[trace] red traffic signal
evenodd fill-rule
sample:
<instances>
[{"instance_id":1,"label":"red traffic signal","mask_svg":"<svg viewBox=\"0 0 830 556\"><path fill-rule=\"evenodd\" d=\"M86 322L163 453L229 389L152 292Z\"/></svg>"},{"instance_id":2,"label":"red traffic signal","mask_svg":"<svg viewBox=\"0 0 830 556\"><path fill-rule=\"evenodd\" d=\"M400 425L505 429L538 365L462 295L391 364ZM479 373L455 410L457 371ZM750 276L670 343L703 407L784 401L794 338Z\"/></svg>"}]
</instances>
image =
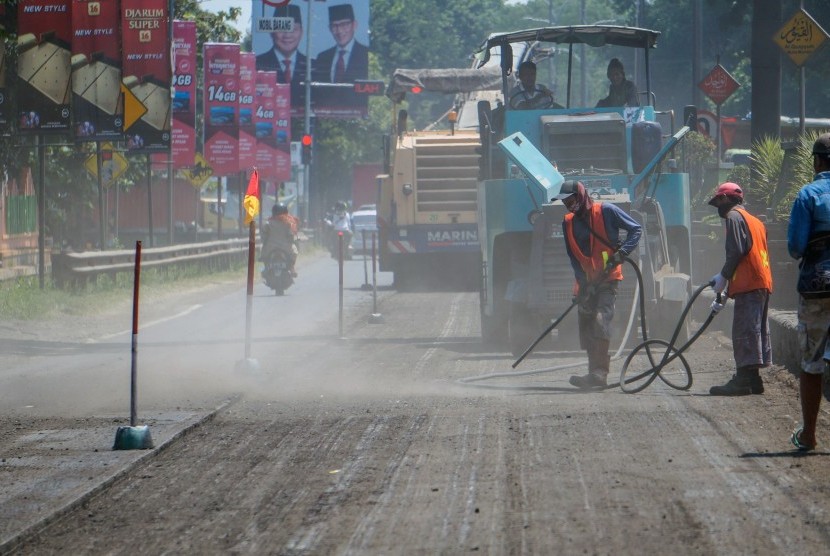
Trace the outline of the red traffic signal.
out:
<instances>
[{"instance_id":1,"label":"red traffic signal","mask_svg":"<svg viewBox=\"0 0 830 556\"><path fill-rule=\"evenodd\" d=\"M301 156L302 160L301 161L303 165L309 165L311 162L311 152L313 141L312 135L308 134L302 135L301 144L301 149L302 147Z\"/></svg>"},{"instance_id":2,"label":"red traffic signal","mask_svg":"<svg viewBox=\"0 0 830 556\"><path fill-rule=\"evenodd\" d=\"M419 94L423 91L422 87L415 85L417 86L412 86L410 90L413 94Z\"/></svg>"}]
</instances>

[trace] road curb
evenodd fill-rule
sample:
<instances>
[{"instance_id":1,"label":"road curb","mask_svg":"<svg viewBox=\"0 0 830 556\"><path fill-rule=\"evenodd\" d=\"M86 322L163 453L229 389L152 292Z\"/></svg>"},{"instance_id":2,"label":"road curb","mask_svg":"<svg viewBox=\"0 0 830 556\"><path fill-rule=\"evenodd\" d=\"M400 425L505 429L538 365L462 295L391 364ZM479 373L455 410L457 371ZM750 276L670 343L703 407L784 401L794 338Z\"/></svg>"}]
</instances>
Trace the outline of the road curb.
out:
<instances>
[{"instance_id":1,"label":"road curb","mask_svg":"<svg viewBox=\"0 0 830 556\"><path fill-rule=\"evenodd\" d=\"M73 500L63 505L53 512L27 527L0 544L0 556L8 554L21 547L28 539L37 535L50 525L71 512L93 497L124 477L140 465L157 456L178 440L204 424L212 420L220 413L238 401L240 396L235 396L224 401L212 410L188 424L160 444L127 464L114 474L88 490Z\"/></svg>"}]
</instances>

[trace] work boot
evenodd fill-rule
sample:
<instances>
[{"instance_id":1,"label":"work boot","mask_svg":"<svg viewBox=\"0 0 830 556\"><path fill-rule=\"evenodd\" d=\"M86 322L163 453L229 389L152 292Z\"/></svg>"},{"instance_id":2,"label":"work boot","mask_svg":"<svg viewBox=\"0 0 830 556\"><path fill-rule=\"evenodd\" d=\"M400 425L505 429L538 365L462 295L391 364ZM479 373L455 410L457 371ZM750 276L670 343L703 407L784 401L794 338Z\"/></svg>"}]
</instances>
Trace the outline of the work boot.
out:
<instances>
[{"instance_id":1,"label":"work boot","mask_svg":"<svg viewBox=\"0 0 830 556\"><path fill-rule=\"evenodd\" d=\"M598 389L604 388L607 384L607 380L606 376L601 376L600 374L591 372L586 375L579 376L575 375L570 377L569 382L572 385L583 390Z\"/></svg>"},{"instance_id":2,"label":"work boot","mask_svg":"<svg viewBox=\"0 0 830 556\"><path fill-rule=\"evenodd\" d=\"M762 380L760 376L751 376L739 373L735 373L732 377L726 384L718 386L714 386L710 388L710 395L717 396L735 396L758 395L764 393L764 388Z\"/></svg>"}]
</instances>

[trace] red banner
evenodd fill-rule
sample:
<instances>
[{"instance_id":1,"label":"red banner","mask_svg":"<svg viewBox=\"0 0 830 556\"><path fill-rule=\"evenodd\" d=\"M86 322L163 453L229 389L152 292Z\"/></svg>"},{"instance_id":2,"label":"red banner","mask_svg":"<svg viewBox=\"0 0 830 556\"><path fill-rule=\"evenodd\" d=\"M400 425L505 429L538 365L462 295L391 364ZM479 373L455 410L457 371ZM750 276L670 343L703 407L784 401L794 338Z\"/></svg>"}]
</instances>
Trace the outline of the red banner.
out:
<instances>
[{"instance_id":1,"label":"red banner","mask_svg":"<svg viewBox=\"0 0 830 556\"><path fill-rule=\"evenodd\" d=\"M122 82L125 89L124 128L128 150L146 152L169 150L171 134L170 102L170 85L172 74L170 60L170 49L168 27L168 0L121 0L122 12Z\"/></svg>"},{"instance_id":2,"label":"red banner","mask_svg":"<svg viewBox=\"0 0 830 556\"><path fill-rule=\"evenodd\" d=\"M18 61L18 127L21 132L67 131L70 126L70 53L72 26L70 0L21 0L18 4L18 38L17 47Z\"/></svg>"},{"instance_id":3,"label":"red banner","mask_svg":"<svg viewBox=\"0 0 830 556\"><path fill-rule=\"evenodd\" d=\"M188 168L193 167L196 148L196 127L195 123L197 46L196 37L196 23L191 21L174 21L173 25L174 93L172 107L172 139L171 146L173 165L175 169Z\"/></svg>"},{"instance_id":4,"label":"red banner","mask_svg":"<svg viewBox=\"0 0 830 556\"><path fill-rule=\"evenodd\" d=\"M7 81L6 74L5 48L0 48L0 133L9 133L9 109L8 96L6 88ZM6 32L6 8L5 4L0 4L0 31L4 36Z\"/></svg>"},{"instance_id":5,"label":"red banner","mask_svg":"<svg viewBox=\"0 0 830 556\"><path fill-rule=\"evenodd\" d=\"M290 124L290 99L285 97L289 85L278 85L276 72L266 71L257 71L256 76L256 93L254 115L257 142L256 159L256 165L262 177L270 180L275 179L285 180L282 160L283 154L282 144L290 145L290 125L278 126L278 122L284 120ZM290 159L288 167L290 178Z\"/></svg>"},{"instance_id":6,"label":"red banner","mask_svg":"<svg viewBox=\"0 0 830 556\"><path fill-rule=\"evenodd\" d=\"M123 105L121 101L121 58L119 34L120 17L118 0L72 0L72 25L73 31L71 69L72 91L72 107L75 124L75 139L81 141L122 139Z\"/></svg>"},{"instance_id":7,"label":"red banner","mask_svg":"<svg viewBox=\"0 0 830 556\"><path fill-rule=\"evenodd\" d=\"M239 170L238 125L239 103L238 99L239 87L239 68L240 52L238 44L224 43L204 44L203 53L204 81L204 144L205 156L217 176L226 176L236 174Z\"/></svg>"},{"instance_id":8,"label":"red banner","mask_svg":"<svg viewBox=\"0 0 830 556\"><path fill-rule=\"evenodd\" d=\"M255 57L254 53L244 52L240 54L240 68L239 81L240 85L239 104L239 171L248 171L256 165L256 146L255 125L253 117L253 113L256 90L256 80Z\"/></svg>"}]
</instances>

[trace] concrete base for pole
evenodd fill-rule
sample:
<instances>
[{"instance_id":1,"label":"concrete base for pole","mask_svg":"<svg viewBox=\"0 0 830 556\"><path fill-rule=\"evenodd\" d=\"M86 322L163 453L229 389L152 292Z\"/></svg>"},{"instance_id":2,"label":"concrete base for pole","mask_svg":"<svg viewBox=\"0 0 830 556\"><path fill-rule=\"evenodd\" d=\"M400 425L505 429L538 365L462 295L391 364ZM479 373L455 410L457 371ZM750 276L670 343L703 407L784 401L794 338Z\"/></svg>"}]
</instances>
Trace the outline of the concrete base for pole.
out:
<instances>
[{"instance_id":1,"label":"concrete base for pole","mask_svg":"<svg viewBox=\"0 0 830 556\"><path fill-rule=\"evenodd\" d=\"M120 450L151 449L154 447L149 427L147 426L124 426L117 429L113 450Z\"/></svg>"},{"instance_id":2,"label":"concrete base for pole","mask_svg":"<svg viewBox=\"0 0 830 556\"><path fill-rule=\"evenodd\" d=\"M361 286L361 290L364 291L371 291L373 288L371 284L365 283L362 285Z\"/></svg>"},{"instance_id":3,"label":"concrete base for pole","mask_svg":"<svg viewBox=\"0 0 830 556\"><path fill-rule=\"evenodd\" d=\"M235 365L235 371L243 373L247 373L252 374L259 373L261 369L257 359L251 358L248 358L237 361Z\"/></svg>"},{"instance_id":4,"label":"concrete base for pole","mask_svg":"<svg viewBox=\"0 0 830 556\"><path fill-rule=\"evenodd\" d=\"M373 313L369 316L368 320L368 324L379 324L384 323L384 319L382 314L378 313Z\"/></svg>"}]
</instances>

